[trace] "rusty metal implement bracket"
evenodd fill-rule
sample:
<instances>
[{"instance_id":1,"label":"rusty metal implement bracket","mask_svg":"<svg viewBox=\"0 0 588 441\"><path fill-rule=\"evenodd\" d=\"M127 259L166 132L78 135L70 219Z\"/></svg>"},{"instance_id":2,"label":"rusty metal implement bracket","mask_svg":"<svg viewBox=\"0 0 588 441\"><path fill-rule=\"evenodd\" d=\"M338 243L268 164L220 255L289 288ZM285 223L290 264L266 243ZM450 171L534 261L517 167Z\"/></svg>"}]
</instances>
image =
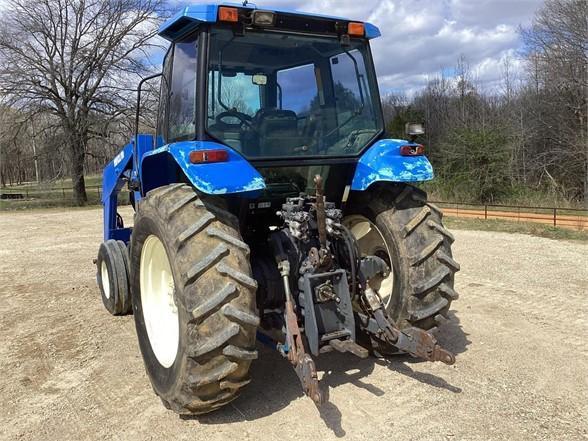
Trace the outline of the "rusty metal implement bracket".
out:
<instances>
[{"instance_id":1,"label":"rusty metal implement bracket","mask_svg":"<svg viewBox=\"0 0 588 441\"><path fill-rule=\"evenodd\" d=\"M326 396L320 388L316 367L313 359L305 350L296 314L294 310L294 303L291 295L289 283L290 266L288 261L285 260L277 264L283 279L286 296L285 313L286 331L286 335L288 346L288 351L287 355L288 359L294 367L296 373L300 380L304 393L312 399L315 404L319 405L325 402Z\"/></svg>"},{"instance_id":2,"label":"rusty metal implement bracket","mask_svg":"<svg viewBox=\"0 0 588 441\"><path fill-rule=\"evenodd\" d=\"M400 330L388 315L379 295L372 289L368 286L364 294L366 304L377 324L378 330L378 337L400 350L409 354L415 357L430 361L439 361L452 366L455 362L455 355L441 347L433 336L424 330L413 327Z\"/></svg>"}]
</instances>

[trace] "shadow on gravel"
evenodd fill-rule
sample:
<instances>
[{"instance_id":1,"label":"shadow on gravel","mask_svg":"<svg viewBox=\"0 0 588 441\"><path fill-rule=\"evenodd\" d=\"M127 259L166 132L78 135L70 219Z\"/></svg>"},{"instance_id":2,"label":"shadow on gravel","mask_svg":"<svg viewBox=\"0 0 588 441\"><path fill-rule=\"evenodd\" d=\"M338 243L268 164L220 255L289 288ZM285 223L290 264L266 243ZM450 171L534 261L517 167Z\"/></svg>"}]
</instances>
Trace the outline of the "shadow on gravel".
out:
<instances>
[{"instance_id":1,"label":"shadow on gravel","mask_svg":"<svg viewBox=\"0 0 588 441\"><path fill-rule=\"evenodd\" d=\"M211 414L198 417L198 421L203 424L224 424L243 421L252 421L272 414L285 408L292 402L304 396L298 378L289 363L275 351L259 344L259 359L252 364L251 371L252 381L239 398L224 408ZM345 384L351 384L377 396L384 396L386 392L370 382L369 377L377 366L384 366L394 372L408 377L430 386L447 390L454 393L461 393L461 389L450 384L442 378L434 374L414 371L409 365L427 363L405 355L394 356L384 359L369 358L364 360L359 359L350 354L334 353L325 354L316 359L318 374L324 373L321 379L321 387L331 390ZM449 314L450 320L435 335L440 344L456 354L465 352L470 342L452 310ZM342 426L343 415L334 402L329 402L317 408L318 413L328 428L338 437L343 437L346 433Z\"/></svg>"},{"instance_id":2,"label":"shadow on gravel","mask_svg":"<svg viewBox=\"0 0 588 441\"><path fill-rule=\"evenodd\" d=\"M458 317L452 309L448 313L448 317L449 321L445 324L434 334L438 341L442 346L456 355L466 352L468 347L472 343L468 338L469 334L464 331L460 323L461 323ZM459 362L459 357L457 357L457 362Z\"/></svg>"}]
</instances>

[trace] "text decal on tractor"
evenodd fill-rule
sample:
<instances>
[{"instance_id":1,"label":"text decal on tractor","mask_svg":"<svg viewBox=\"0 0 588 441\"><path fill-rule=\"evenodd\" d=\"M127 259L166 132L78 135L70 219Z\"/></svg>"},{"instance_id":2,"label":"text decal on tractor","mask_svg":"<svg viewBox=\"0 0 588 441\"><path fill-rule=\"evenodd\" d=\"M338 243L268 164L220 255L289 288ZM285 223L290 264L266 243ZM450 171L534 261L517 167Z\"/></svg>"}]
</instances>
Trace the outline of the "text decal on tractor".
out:
<instances>
[{"instance_id":1,"label":"text decal on tractor","mask_svg":"<svg viewBox=\"0 0 588 441\"><path fill-rule=\"evenodd\" d=\"M186 7L163 25L159 34L171 42L160 75L144 79L139 85L138 110L143 82L159 77L161 86L156 134L139 134L139 110L135 137L104 170L104 242L99 251L97 277L105 305L112 314L134 313L140 348L152 386L167 407L181 414L206 414L232 401L249 381L250 363L257 357L256 336L272 345L292 364L306 394L318 405L329 396L320 386L314 358L334 350L362 357L407 353L426 360L454 364L454 356L439 346L430 332L445 321L451 302L458 297L452 286L459 266L451 256L452 235L442 224L440 211L412 184L433 179L433 170L418 139L425 131L420 123L407 125L408 141L385 139L378 87L369 41L381 35L374 25L346 19L271 9L258 10L254 5L211 4ZM126 184L136 213L133 228L126 228L117 212L117 199Z\"/></svg>"}]
</instances>

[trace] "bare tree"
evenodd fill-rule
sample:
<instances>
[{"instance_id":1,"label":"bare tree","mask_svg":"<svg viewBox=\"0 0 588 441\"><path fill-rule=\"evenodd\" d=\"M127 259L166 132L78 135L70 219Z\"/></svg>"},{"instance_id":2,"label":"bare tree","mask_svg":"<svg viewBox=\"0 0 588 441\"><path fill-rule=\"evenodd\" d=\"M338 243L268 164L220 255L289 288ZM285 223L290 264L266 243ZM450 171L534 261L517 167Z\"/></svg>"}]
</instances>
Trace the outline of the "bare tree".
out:
<instances>
[{"instance_id":1,"label":"bare tree","mask_svg":"<svg viewBox=\"0 0 588 441\"><path fill-rule=\"evenodd\" d=\"M132 103L127 98L138 73L145 72L150 46L149 39L155 35L159 0L10 0L0 19L0 92L6 105L34 114L47 111L59 120L64 135L63 141L71 163L70 169L75 203L81 206L87 202L84 177L84 165L92 132L92 125L97 119L114 118L124 112Z\"/></svg>"},{"instance_id":2,"label":"bare tree","mask_svg":"<svg viewBox=\"0 0 588 441\"><path fill-rule=\"evenodd\" d=\"M584 0L547 0L544 5L536 14L532 24L529 28L522 31L529 53L529 69L531 78L534 83L535 102L530 117L534 126L533 131L537 138L533 144L539 147L535 150L536 167L551 181L559 180L574 197L584 195L584 200L588 200L588 148L587 144L588 114L587 102L588 82L588 3Z\"/></svg>"}]
</instances>

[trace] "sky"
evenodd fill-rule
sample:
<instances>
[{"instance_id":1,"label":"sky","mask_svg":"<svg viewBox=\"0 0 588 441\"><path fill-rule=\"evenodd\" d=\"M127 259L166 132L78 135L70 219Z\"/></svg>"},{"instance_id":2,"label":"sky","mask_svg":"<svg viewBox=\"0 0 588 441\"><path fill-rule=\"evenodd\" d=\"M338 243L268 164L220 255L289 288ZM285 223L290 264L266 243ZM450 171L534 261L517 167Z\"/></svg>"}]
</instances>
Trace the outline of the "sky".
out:
<instances>
[{"instance_id":1,"label":"sky","mask_svg":"<svg viewBox=\"0 0 588 441\"><path fill-rule=\"evenodd\" d=\"M451 78L458 59L463 56L468 64L478 87L489 92L498 90L505 60L510 60L511 72L515 78L522 73L522 62L519 56L522 45L518 26L528 26L536 10L542 6L544 0L258 0L250 2L261 8L285 8L336 16L373 23L381 29L382 37L372 41L371 45L382 94L393 92L402 92L410 95L424 86L428 80L442 74ZM215 0L166 0L169 5L178 9L185 4L211 3ZM0 12L6 4L6 0L0 0ZM154 59L161 60L162 53Z\"/></svg>"},{"instance_id":2,"label":"sky","mask_svg":"<svg viewBox=\"0 0 588 441\"><path fill-rule=\"evenodd\" d=\"M403 92L409 95L425 85L427 80L443 73L451 78L458 59L463 56L472 70L474 79L480 88L490 92L499 88L505 59L509 60L514 77L521 72L521 62L518 55L522 45L518 31L520 25L526 26L530 23L535 11L541 7L543 0L259 0L250 2L264 8L278 7L344 17L373 23L380 28L382 36L371 43L381 90L384 94L388 92ZM189 3L207 3L211 2L195 0Z\"/></svg>"}]
</instances>

